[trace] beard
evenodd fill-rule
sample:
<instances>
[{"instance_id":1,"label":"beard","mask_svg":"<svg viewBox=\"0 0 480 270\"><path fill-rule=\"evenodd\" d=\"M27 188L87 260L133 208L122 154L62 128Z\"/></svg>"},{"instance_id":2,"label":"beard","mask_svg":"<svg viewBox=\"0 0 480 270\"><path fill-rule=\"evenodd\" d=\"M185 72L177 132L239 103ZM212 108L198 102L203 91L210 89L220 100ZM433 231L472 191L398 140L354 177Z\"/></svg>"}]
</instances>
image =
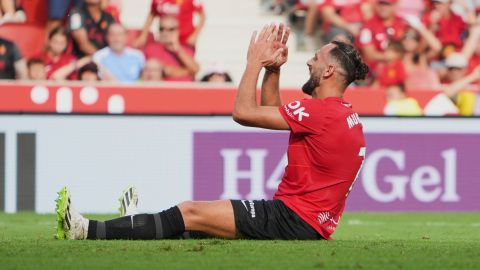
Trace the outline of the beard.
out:
<instances>
[{"instance_id":1,"label":"beard","mask_svg":"<svg viewBox=\"0 0 480 270\"><path fill-rule=\"evenodd\" d=\"M318 87L320 82L319 78L316 77L312 75L311 76L307 82L302 86L302 89L303 93L304 93L311 96L316 87Z\"/></svg>"}]
</instances>

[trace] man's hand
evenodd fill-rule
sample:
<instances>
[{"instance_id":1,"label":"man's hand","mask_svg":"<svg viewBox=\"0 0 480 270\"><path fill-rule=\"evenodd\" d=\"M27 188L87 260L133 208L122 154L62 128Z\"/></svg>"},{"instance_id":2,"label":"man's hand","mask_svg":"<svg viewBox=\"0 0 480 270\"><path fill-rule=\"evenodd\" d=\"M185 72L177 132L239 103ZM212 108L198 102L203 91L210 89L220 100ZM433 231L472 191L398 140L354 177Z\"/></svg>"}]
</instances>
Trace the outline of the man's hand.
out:
<instances>
[{"instance_id":1,"label":"man's hand","mask_svg":"<svg viewBox=\"0 0 480 270\"><path fill-rule=\"evenodd\" d=\"M277 27L274 23L263 28L258 36L256 30L253 34L250 43L247 56L247 61L249 65L277 69L287 61L288 55L288 49L286 46L289 34L289 28L283 33L284 26Z\"/></svg>"}]
</instances>

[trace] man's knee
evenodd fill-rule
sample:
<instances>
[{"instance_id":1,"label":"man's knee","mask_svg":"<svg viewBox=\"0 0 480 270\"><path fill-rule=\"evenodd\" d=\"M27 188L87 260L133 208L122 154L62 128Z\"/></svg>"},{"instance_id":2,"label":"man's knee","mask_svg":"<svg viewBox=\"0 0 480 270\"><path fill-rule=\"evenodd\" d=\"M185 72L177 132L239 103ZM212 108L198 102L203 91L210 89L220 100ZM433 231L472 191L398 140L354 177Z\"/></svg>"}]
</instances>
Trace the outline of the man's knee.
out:
<instances>
[{"instance_id":1,"label":"man's knee","mask_svg":"<svg viewBox=\"0 0 480 270\"><path fill-rule=\"evenodd\" d=\"M178 207L180 210L184 219L188 217L191 218L198 216L199 210L199 203L192 201L186 201L179 204Z\"/></svg>"}]
</instances>

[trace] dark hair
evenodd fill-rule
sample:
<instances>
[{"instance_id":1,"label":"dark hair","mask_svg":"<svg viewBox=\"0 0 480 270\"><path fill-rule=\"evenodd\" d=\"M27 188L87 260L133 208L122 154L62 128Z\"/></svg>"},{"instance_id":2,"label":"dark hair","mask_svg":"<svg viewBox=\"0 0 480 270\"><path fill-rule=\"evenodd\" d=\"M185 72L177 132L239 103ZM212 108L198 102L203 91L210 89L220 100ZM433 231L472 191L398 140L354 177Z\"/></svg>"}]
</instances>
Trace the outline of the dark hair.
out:
<instances>
[{"instance_id":1,"label":"dark hair","mask_svg":"<svg viewBox=\"0 0 480 270\"><path fill-rule=\"evenodd\" d=\"M33 65L38 64L45 65L42 59L38 58L33 58L29 59L27 63L27 67L29 68Z\"/></svg>"},{"instance_id":2,"label":"dark hair","mask_svg":"<svg viewBox=\"0 0 480 270\"><path fill-rule=\"evenodd\" d=\"M401 42L396 40L391 40L393 41L390 41L387 48L392 50L402 55L405 53L405 49L402 43Z\"/></svg>"},{"instance_id":3,"label":"dark hair","mask_svg":"<svg viewBox=\"0 0 480 270\"><path fill-rule=\"evenodd\" d=\"M89 72L93 72L93 73L97 74L97 78L99 78L98 73L99 70L97 64L93 62L91 62L81 67L78 71L78 79L81 80L83 73Z\"/></svg>"},{"instance_id":4,"label":"dark hair","mask_svg":"<svg viewBox=\"0 0 480 270\"><path fill-rule=\"evenodd\" d=\"M349 85L353 82L357 80L362 80L366 77L370 70L368 66L364 63L362 59L359 51L352 45L339 41L334 40L330 43L337 45L330 51L330 55L337 60L341 67L346 71L345 82L345 86Z\"/></svg>"},{"instance_id":5,"label":"dark hair","mask_svg":"<svg viewBox=\"0 0 480 270\"><path fill-rule=\"evenodd\" d=\"M215 74L221 75L225 77L225 82L231 82L233 81L231 77L228 73L223 73L213 72L208 74L207 74L202 77L200 81L203 82L208 82L212 76L217 75Z\"/></svg>"},{"instance_id":6,"label":"dark hair","mask_svg":"<svg viewBox=\"0 0 480 270\"><path fill-rule=\"evenodd\" d=\"M65 28L61 27L57 27L55 28L49 32L48 39L51 40L55 35L60 34L67 37L68 36L66 31Z\"/></svg>"}]
</instances>

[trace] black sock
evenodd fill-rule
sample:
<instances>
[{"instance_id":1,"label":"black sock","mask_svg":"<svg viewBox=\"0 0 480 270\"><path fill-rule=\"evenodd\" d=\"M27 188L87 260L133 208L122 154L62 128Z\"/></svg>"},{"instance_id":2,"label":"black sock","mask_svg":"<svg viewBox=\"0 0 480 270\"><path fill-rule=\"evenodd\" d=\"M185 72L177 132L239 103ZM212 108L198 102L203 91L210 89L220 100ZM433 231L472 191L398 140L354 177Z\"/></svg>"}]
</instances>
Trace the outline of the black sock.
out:
<instances>
[{"instance_id":1,"label":"black sock","mask_svg":"<svg viewBox=\"0 0 480 270\"><path fill-rule=\"evenodd\" d=\"M167 210L154 214L142 214L131 216L127 216L103 222L101 221L90 220L89 225L87 239L135 239L133 240L169 239L179 237L185 230L183 218L179 209L175 206Z\"/></svg>"}]
</instances>

